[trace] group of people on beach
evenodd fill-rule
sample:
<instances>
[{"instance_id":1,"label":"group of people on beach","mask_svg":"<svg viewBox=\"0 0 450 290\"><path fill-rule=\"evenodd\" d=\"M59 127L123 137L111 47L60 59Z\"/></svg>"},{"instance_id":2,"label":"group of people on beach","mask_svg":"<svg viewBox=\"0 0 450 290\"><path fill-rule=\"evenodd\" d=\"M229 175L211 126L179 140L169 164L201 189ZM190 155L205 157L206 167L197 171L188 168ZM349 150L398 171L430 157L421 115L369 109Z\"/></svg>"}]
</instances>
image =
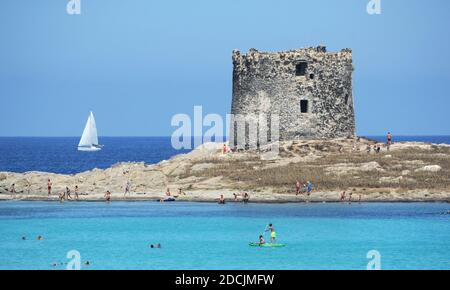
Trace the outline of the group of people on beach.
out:
<instances>
[{"instance_id":1,"label":"group of people on beach","mask_svg":"<svg viewBox=\"0 0 450 290\"><path fill-rule=\"evenodd\" d=\"M377 143L378 144L374 144L373 147L369 144L366 146L366 150L367 154L370 154L372 151L376 153L377 154L381 153L381 145ZM386 144L385 142L386 150L389 151L392 144L392 137L393 139L391 132L388 132L387 136L386 137Z\"/></svg>"},{"instance_id":2,"label":"group of people on beach","mask_svg":"<svg viewBox=\"0 0 450 290\"><path fill-rule=\"evenodd\" d=\"M233 193L233 200L234 202L238 202L239 200L239 198L240 196L243 203L248 203L250 199L250 195L246 192L241 192L243 193ZM219 199L219 204L225 204L226 202L224 195L222 194Z\"/></svg>"},{"instance_id":3,"label":"group of people on beach","mask_svg":"<svg viewBox=\"0 0 450 290\"><path fill-rule=\"evenodd\" d=\"M66 186L65 191L61 192L59 195L60 202L64 202L66 200L71 200L73 199L71 195L72 192L71 192L70 188ZM74 189L74 196L75 200L79 200L79 189L77 184Z\"/></svg>"},{"instance_id":4,"label":"group of people on beach","mask_svg":"<svg viewBox=\"0 0 450 290\"><path fill-rule=\"evenodd\" d=\"M165 197L160 199L159 201L163 203L164 202L172 202L176 201L177 198L181 196L186 196L186 193L182 190L184 189L180 188L178 190L178 194L172 194L170 190L170 188L167 188L165 195Z\"/></svg>"},{"instance_id":5,"label":"group of people on beach","mask_svg":"<svg viewBox=\"0 0 450 290\"><path fill-rule=\"evenodd\" d=\"M165 197L159 199L159 202L167 202L176 201L176 198L180 197L178 196L186 195L186 194L180 187L178 190L178 194L173 195L170 190L168 187L165 193ZM112 195L111 191L107 190L104 195L104 197L105 201L109 203L111 201ZM131 183L132 182L128 181L125 187L125 191L124 196L125 198L127 194L130 194L131 188Z\"/></svg>"},{"instance_id":6,"label":"group of people on beach","mask_svg":"<svg viewBox=\"0 0 450 290\"><path fill-rule=\"evenodd\" d=\"M348 201L350 205L353 201L353 193L351 192L347 193L349 194L347 195L346 191L343 191L340 195L340 200L341 202L345 202L348 196ZM358 202L361 202L362 198L362 196L360 193L358 196Z\"/></svg>"},{"instance_id":7,"label":"group of people on beach","mask_svg":"<svg viewBox=\"0 0 450 290\"><path fill-rule=\"evenodd\" d=\"M60 201L62 202L65 200L72 200L72 193L69 187L66 186L65 190L59 193L58 196ZM48 196L52 195L52 191L53 185L51 179L47 179L47 190ZM74 199L77 200L79 199L79 190L78 185L76 185L73 192L74 195ZM15 196L17 192L16 189L16 185L12 184L9 191ZM27 185L28 189L28 194L30 191L31 184L29 181Z\"/></svg>"},{"instance_id":8,"label":"group of people on beach","mask_svg":"<svg viewBox=\"0 0 450 290\"><path fill-rule=\"evenodd\" d=\"M312 192L314 187L312 182L311 181L307 181L307 182L303 184L298 180L297 179L295 185L296 195L303 194L307 194L305 195L310 196Z\"/></svg>"}]
</instances>

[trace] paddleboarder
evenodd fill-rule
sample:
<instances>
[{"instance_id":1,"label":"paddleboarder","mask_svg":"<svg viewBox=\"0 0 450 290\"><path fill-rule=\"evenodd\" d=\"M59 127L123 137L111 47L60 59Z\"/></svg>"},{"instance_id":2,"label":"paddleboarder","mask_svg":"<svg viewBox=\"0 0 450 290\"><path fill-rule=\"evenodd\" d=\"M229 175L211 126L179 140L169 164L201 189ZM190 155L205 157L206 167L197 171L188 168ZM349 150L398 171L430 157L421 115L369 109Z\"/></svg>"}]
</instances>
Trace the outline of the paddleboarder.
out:
<instances>
[{"instance_id":1,"label":"paddleboarder","mask_svg":"<svg viewBox=\"0 0 450 290\"><path fill-rule=\"evenodd\" d=\"M266 232L270 231L270 242L273 243L276 241L276 237L277 237L276 231L273 225L274 224L269 224L268 229L267 227Z\"/></svg>"}]
</instances>

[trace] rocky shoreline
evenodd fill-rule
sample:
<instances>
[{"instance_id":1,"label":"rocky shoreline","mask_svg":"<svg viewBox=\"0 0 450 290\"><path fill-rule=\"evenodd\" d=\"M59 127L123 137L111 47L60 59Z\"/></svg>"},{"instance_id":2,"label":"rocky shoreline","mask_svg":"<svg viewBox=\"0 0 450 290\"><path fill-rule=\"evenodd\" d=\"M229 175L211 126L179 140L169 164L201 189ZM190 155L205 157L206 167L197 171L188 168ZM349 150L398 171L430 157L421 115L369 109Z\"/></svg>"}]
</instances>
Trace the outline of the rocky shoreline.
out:
<instances>
[{"instance_id":1,"label":"rocky shoreline","mask_svg":"<svg viewBox=\"0 0 450 290\"><path fill-rule=\"evenodd\" d=\"M169 188L170 197L178 201L217 202L222 194L227 202L242 202L242 193L249 193L250 202L268 203L319 202L340 202L342 192L346 192L345 202L450 202L450 145L440 145L428 143L410 142L394 143L389 150L383 145L367 139L349 139L294 141L280 143L280 151L276 158L265 158L267 152L250 151L223 153L223 144L215 143L205 144L187 154L181 154L160 163L151 165L140 163L121 163L104 170L97 169L73 175L67 175L38 172L17 173L0 172L0 200L21 200L60 201L59 196L68 187L74 200L74 188L78 185L79 201L105 201L105 191L111 191L111 200L136 201L157 201L169 198L166 194ZM295 184L298 179L302 184L310 181L315 185L310 197L304 193L296 195ZM52 181L52 195L47 194L47 179ZM367 148L380 145L380 154L372 150L368 153ZM128 183L131 193L123 195Z\"/></svg>"}]
</instances>

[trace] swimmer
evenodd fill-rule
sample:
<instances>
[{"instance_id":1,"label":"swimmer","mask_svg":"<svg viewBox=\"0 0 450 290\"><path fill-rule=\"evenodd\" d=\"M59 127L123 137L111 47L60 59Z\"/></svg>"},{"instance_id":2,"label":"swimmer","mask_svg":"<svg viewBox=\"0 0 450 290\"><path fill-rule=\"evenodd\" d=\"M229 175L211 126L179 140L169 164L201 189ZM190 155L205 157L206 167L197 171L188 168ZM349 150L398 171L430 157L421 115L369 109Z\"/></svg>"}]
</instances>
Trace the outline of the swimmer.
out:
<instances>
[{"instance_id":1,"label":"swimmer","mask_svg":"<svg viewBox=\"0 0 450 290\"><path fill-rule=\"evenodd\" d=\"M37 240L41 241L44 240L44 237L40 235L37 237Z\"/></svg>"}]
</instances>

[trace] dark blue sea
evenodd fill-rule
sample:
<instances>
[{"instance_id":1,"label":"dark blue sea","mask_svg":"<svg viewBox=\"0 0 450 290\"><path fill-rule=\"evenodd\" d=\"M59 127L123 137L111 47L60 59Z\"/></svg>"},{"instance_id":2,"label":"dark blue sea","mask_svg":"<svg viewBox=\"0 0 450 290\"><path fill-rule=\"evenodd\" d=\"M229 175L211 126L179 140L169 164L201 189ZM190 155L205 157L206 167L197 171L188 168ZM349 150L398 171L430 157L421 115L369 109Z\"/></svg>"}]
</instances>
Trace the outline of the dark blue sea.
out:
<instances>
[{"instance_id":1,"label":"dark blue sea","mask_svg":"<svg viewBox=\"0 0 450 290\"><path fill-rule=\"evenodd\" d=\"M100 138L100 142L106 146L102 151L91 153L77 151L77 146L79 141L78 137L51 138L31 137L0 137L0 171L20 172L35 171L51 172L55 173L72 174L81 172L97 168L105 169L119 162L144 162L149 164L153 164L168 159L177 154L186 153L190 150L176 150L172 148L170 137L106 137ZM403 137L395 137L394 141L419 141L450 144L450 136L407 136ZM369 136L370 138L382 141L386 140L384 136Z\"/></svg>"}]
</instances>

